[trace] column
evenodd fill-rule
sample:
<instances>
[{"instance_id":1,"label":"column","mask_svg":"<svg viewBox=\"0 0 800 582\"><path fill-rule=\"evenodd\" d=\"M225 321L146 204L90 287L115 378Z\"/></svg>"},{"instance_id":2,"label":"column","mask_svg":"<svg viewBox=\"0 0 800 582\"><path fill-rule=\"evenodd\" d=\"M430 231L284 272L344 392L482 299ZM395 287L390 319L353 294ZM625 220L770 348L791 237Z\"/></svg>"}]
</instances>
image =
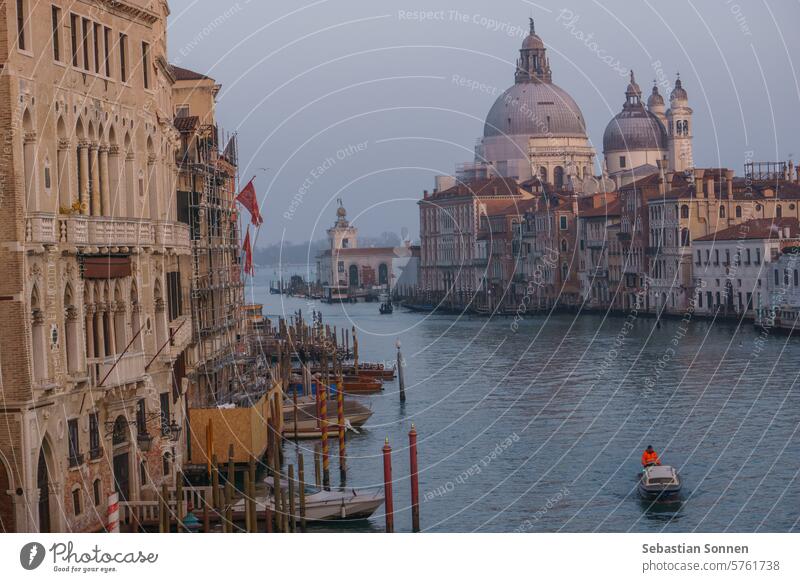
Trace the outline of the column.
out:
<instances>
[{"instance_id":1,"label":"column","mask_svg":"<svg viewBox=\"0 0 800 582\"><path fill-rule=\"evenodd\" d=\"M133 153L127 153L125 163L125 187L120 191L121 200L125 200L125 206L128 218L143 218L138 211L139 206L137 204L138 194L135 187L134 164L135 157ZM122 203L120 200L120 207L122 207Z\"/></svg>"},{"instance_id":2,"label":"column","mask_svg":"<svg viewBox=\"0 0 800 582\"><path fill-rule=\"evenodd\" d=\"M100 176L99 161L98 157L99 149L95 143L90 146L91 197L91 216L102 216L100 188Z\"/></svg>"},{"instance_id":3,"label":"column","mask_svg":"<svg viewBox=\"0 0 800 582\"><path fill-rule=\"evenodd\" d=\"M123 204L124 200L122 196L121 179L120 181L121 173L119 151L119 147L115 145L109 146L108 157L108 170L109 187L110 215L115 217L126 216L126 210Z\"/></svg>"},{"instance_id":4,"label":"column","mask_svg":"<svg viewBox=\"0 0 800 582\"><path fill-rule=\"evenodd\" d=\"M109 148L105 146L101 146L99 150L99 156L100 190L102 208L101 213L104 216L112 216L111 207L110 187L109 166Z\"/></svg>"},{"instance_id":5,"label":"column","mask_svg":"<svg viewBox=\"0 0 800 582\"><path fill-rule=\"evenodd\" d=\"M116 336L116 320L115 322L116 304L112 303L107 309L106 316L108 323L108 335L109 333L108 341L110 354L117 355Z\"/></svg>"},{"instance_id":6,"label":"column","mask_svg":"<svg viewBox=\"0 0 800 582\"><path fill-rule=\"evenodd\" d=\"M95 352L97 358L105 358L107 355L105 349L105 341L103 320L105 312L105 306L99 305L96 310L95 315L95 329L96 341Z\"/></svg>"},{"instance_id":7,"label":"column","mask_svg":"<svg viewBox=\"0 0 800 582\"><path fill-rule=\"evenodd\" d=\"M58 193L59 207L67 209L72 205L72 201L70 193L69 172L69 152L71 148L71 144L70 140L64 139L59 139L58 143L56 177L56 188Z\"/></svg>"},{"instance_id":8,"label":"column","mask_svg":"<svg viewBox=\"0 0 800 582\"><path fill-rule=\"evenodd\" d=\"M96 357L94 338L95 335L94 330L94 305L85 305L85 327L86 349L86 358L91 359Z\"/></svg>"},{"instance_id":9,"label":"column","mask_svg":"<svg viewBox=\"0 0 800 582\"><path fill-rule=\"evenodd\" d=\"M89 212L89 143L81 141L78 146L79 160L79 173L80 177L79 184L79 198L81 205L81 214L87 215Z\"/></svg>"}]
</instances>

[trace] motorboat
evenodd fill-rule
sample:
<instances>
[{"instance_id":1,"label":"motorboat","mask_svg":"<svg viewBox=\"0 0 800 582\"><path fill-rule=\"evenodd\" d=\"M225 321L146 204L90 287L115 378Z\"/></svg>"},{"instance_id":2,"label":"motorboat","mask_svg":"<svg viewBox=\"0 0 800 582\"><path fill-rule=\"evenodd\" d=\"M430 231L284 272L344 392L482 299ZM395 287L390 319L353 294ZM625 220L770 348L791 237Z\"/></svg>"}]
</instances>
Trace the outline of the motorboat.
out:
<instances>
[{"instance_id":1,"label":"motorboat","mask_svg":"<svg viewBox=\"0 0 800 582\"><path fill-rule=\"evenodd\" d=\"M350 520L367 519L384 503L385 499L382 487L356 489L334 490L328 491L305 484L305 520L311 522L316 522L338 520ZM260 514L265 510L265 504L269 504L270 509L274 514L275 508L272 478L267 478L265 482L267 486L268 493L266 497L256 496L256 509ZM233 504L234 519L244 517L244 500L240 500ZM288 495L288 480L280 479L280 486L284 493ZM299 501L295 504L299 512ZM299 499L299 494L296 490L295 495ZM299 513L297 517L299 522Z\"/></svg>"},{"instance_id":2,"label":"motorboat","mask_svg":"<svg viewBox=\"0 0 800 582\"><path fill-rule=\"evenodd\" d=\"M294 439L317 439L322 437L322 428L317 412L317 404L313 397L302 397L298 399L297 418L297 435L294 430L294 404L291 400L284 402L283 427L283 437ZM363 426L372 414L372 410L366 406L351 399L346 399L344 403L344 413L345 417L344 428L349 431L359 433L358 429ZM328 404L327 426L330 437L334 438L339 429L337 413L337 404L335 400L331 400Z\"/></svg>"},{"instance_id":3,"label":"motorboat","mask_svg":"<svg viewBox=\"0 0 800 582\"><path fill-rule=\"evenodd\" d=\"M679 496L682 485L680 476L675 468L667 465L651 465L644 468L641 474L638 486L639 493L644 499L654 501L668 501L673 500Z\"/></svg>"},{"instance_id":4,"label":"motorboat","mask_svg":"<svg viewBox=\"0 0 800 582\"><path fill-rule=\"evenodd\" d=\"M382 303L379 309L380 314L392 314L393 312L393 307L391 303L389 302L384 302L386 303Z\"/></svg>"}]
</instances>

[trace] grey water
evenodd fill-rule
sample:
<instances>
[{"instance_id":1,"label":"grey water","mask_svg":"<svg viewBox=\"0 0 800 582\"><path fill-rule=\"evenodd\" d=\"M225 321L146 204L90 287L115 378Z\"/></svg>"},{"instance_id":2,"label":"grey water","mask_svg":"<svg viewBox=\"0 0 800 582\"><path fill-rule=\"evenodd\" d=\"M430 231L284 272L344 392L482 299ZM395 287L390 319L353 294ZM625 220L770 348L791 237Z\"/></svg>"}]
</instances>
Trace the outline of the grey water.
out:
<instances>
[{"instance_id":1,"label":"grey water","mask_svg":"<svg viewBox=\"0 0 800 582\"><path fill-rule=\"evenodd\" d=\"M386 437L392 446L395 530L411 530L408 433L413 422L419 435L420 498L422 530L442 532L784 532L800 530L800 435L799 340L774 333L763 335L752 326L697 320L686 321L595 315L524 315L514 326L512 317L487 318L428 315L396 309L393 315L379 315L377 303L333 305L269 294L267 274L250 289L251 299L263 303L265 316L289 316L300 308L307 318L315 308L331 326L357 328L361 360L394 363L398 338L405 361L406 403L400 404L397 381L387 382L381 394L360 398L375 411L361 434L347 433L347 488L383 486L382 449ZM680 503L654 506L638 499L636 488L641 452L651 443L665 462L678 468L685 483ZM383 507L371 519L344 526L349 531L381 531L384 526ZM332 485L339 486L336 439L331 446ZM308 476L315 442L301 441ZM295 444L285 444L287 463L294 462Z\"/></svg>"}]
</instances>

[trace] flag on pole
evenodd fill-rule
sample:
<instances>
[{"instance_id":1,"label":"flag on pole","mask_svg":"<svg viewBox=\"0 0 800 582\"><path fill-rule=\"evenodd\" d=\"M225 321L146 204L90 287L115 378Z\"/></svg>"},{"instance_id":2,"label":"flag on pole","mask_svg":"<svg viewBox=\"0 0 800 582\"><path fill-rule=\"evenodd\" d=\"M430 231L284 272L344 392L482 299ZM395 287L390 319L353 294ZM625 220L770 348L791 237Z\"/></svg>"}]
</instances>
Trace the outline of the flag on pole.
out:
<instances>
[{"instance_id":1,"label":"flag on pole","mask_svg":"<svg viewBox=\"0 0 800 582\"><path fill-rule=\"evenodd\" d=\"M249 226L243 243L244 261L244 271L245 275L254 276L254 269L252 257L252 250L249 231Z\"/></svg>"},{"instance_id":2,"label":"flag on pole","mask_svg":"<svg viewBox=\"0 0 800 582\"><path fill-rule=\"evenodd\" d=\"M248 210L251 215L251 221L254 226L259 226L263 223L263 219L260 214L256 192L253 182L254 178L253 177L236 197L236 200Z\"/></svg>"}]
</instances>

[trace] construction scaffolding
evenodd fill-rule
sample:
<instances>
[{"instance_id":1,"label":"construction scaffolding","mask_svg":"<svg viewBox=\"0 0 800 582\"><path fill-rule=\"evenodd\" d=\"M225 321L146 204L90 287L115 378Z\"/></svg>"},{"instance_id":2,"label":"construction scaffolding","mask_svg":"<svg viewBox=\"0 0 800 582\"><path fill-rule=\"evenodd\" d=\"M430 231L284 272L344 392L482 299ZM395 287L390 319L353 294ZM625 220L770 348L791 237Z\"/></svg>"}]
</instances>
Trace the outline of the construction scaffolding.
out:
<instances>
[{"instance_id":1,"label":"construction scaffolding","mask_svg":"<svg viewBox=\"0 0 800 582\"><path fill-rule=\"evenodd\" d=\"M189 366L191 388L188 401L190 406L212 406L229 401L238 391L239 380L249 363L246 354L241 349L240 308L244 301L244 282L242 277L238 217L235 199L237 188L237 134L224 137L225 148L220 149L220 129L215 125L202 125L197 121L187 118L176 124L182 135L182 147L179 157L179 206L190 226L192 253L191 300L193 329L194 357Z\"/></svg>"}]
</instances>

